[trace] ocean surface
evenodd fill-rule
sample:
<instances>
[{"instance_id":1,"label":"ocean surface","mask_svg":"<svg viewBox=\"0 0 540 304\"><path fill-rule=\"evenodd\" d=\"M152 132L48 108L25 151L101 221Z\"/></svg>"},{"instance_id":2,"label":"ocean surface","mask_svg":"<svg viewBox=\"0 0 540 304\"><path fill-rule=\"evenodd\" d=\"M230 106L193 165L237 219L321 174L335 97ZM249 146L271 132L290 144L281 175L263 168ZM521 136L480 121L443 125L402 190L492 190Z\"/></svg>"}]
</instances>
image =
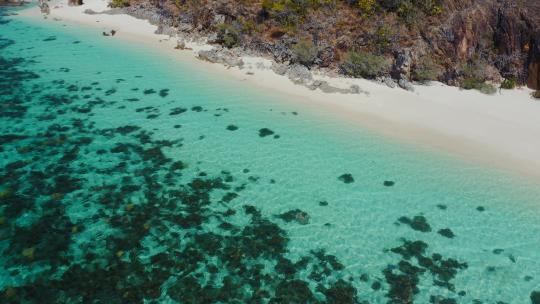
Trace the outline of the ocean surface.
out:
<instances>
[{"instance_id":1,"label":"ocean surface","mask_svg":"<svg viewBox=\"0 0 540 304\"><path fill-rule=\"evenodd\" d=\"M17 15L15 10L2 10L0 20L0 303L468 303L540 303L540 190L535 182L472 164L438 152L389 139L284 96L207 72L192 61L173 60L159 51L104 35L100 31L51 20L30 20Z\"/></svg>"}]
</instances>

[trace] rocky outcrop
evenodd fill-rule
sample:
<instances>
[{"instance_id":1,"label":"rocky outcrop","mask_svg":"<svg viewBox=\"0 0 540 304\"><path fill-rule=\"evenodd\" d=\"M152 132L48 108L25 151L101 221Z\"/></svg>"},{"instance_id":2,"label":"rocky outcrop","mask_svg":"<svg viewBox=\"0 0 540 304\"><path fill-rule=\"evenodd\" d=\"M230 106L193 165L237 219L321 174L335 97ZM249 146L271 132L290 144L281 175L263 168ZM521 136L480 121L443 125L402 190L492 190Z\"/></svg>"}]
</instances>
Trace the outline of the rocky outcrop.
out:
<instances>
[{"instance_id":1,"label":"rocky outcrop","mask_svg":"<svg viewBox=\"0 0 540 304\"><path fill-rule=\"evenodd\" d=\"M393 62L392 71L385 71L382 78L387 86L413 90L411 78L418 79L414 76L426 59L435 64L437 73L423 73L431 75L430 79L436 79L451 85L459 85L468 76L464 71L472 66L477 70L472 77L477 77L482 81L500 82L505 78L511 78L534 89L540 88L540 0L440 0L441 13L434 16L421 15L407 22L394 11L388 11L368 19L360 14L357 6L350 5L351 1L335 1L332 7L313 9L308 9L293 30L288 30L266 11L262 7L260 1L239 2L230 0L204 1L166 1L132 0L129 7L110 11L110 13L122 12L146 20L158 27L157 33L192 39L207 37L209 43L220 44L230 47L241 47L250 54L270 57L279 64L271 68L280 75L287 74L293 81L304 84L312 81L308 76L310 68L323 68L329 71L338 72L347 52L353 50L380 55ZM311 67L303 68L293 64L296 57L294 48L303 39L313 43L318 52ZM227 33L231 33L237 41L231 45L218 35L225 24ZM201 58L212 61L226 60L212 52L203 52ZM230 57L226 56L231 64L239 64Z\"/></svg>"},{"instance_id":2,"label":"rocky outcrop","mask_svg":"<svg viewBox=\"0 0 540 304\"><path fill-rule=\"evenodd\" d=\"M287 74L288 78L296 84L301 84L305 85L312 81L313 77L311 73L308 68L302 65L298 64L294 64L288 69Z\"/></svg>"},{"instance_id":3,"label":"rocky outcrop","mask_svg":"<svg viewBox=\"0 0 540 304\"><path fill-rule=\"evenodd\" d=\"M45 15L49 15L50 13L50 8L48 4L47 4L45 0L39 0L38 3L39 9L40 7L40 12Z\"/></svg>"},{"instance_id":4,"label":"rocky outcrop","mask_svg":"<svg viewBox=\"0 0 540 304\"><path fill-rule=\"evenodd\" d=\"M527 68L528 69L527 82L528 87L536 90L540 90L540 41L532 40L531 42L528 61Z\"/></svg>"},{"instance_id":5,"label":"rocky outcrop","mask_svg":"<svg viewBox=\"0 0 540 304\"><path fill-rule=\"evenodd\" d=\"M277 74L282 76L286 74L288 70L288 66L287 65L274 62L273 62L271 67L272 71L273 71Z\"/></svg>"},{"instance_id":6,"label":"rocky outcrop","mask_svg":"<svg viewBox=\"0 0 540 304\"><path fill-rule=\"evenodd\" d=\"M457 75L456 70L460 64L482 57L486 64L485 73L487 79L497 82L504 78L512 78L535 89L539 88L538 79L540 58L538 48L540 21L540 2L533 0L516 1L506 0L493 0L471 1L446 0L447 10L452 13L439 25L431 28L425 33L424 39L434 51L427 50L428 53L439 53L444 55L447 67L447 75Z\"/></svg>"},{"instance_id":7,"label":"rocky outcrop","mask_svg":"<svg viewBox=\"0 0 540 304\"><path fill-rule=\"evenodd\" d=\"M238 53L232 50L221 48L214 48L210 50L202 50L198 52L198 58L210 62L215 63L219 63L227 66L234 67L241 67L245 64L238 54Z\"/></svg>"}]
</instances>

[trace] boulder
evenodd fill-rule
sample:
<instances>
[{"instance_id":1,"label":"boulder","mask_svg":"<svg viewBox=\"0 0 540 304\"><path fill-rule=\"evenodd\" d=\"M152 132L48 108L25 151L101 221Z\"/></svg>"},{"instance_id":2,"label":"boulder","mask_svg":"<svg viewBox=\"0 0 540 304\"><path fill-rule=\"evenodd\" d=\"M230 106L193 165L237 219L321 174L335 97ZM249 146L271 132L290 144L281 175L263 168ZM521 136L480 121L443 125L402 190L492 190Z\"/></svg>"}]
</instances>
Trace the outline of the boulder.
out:
<instances>
[{"instance_id":1,"label":"boulder","mask_svg":"<svg viewBox=\"0 0 540 304\"><path fill-rule=\"evenodd\" d=\"M219 48L215 48L210 50L203 50L199 51L198 56L200 59L208 61L214 63L218 63L223 64L227 66L234 67L242 67L244 64L243 60L235 53L231 50Z\"/></svg>"},{"instance_id":2,"label":"boulder","mask_svg":"<svg viewBox=\"0 0 540 304\"><path fill-rule=\"evenodd\" d=\"M398 82L398 85L402 88L408 91L414 92L414 88L413 84L409 81L404 79L400 79Z\"/></svg>"},{"instance_id":3,"label":"boulder","mask_svg":"<svg viewBox=\"0 0 540 304\"><path fill-rule=\"evenodd\" d=\"M288 70L288 66L284 64L280 64L275 62L273 62L271 66L272 71L279 75L284 75L286 74Z\"/></svg>"},{"instance_id":4,"label":"boulder","mask_svg":"<svg viewBox=\"0 0 540 304\"><path fill-rule=\"evenodd\" d=\"M395 61L393 69L393 76L397 79L404 79L409 80L410 78L412 62L412 59L410 50L406 49L399 51L396 55Z\"/></svg>"},{"instance_id":5,"label":"boulder","mask_svg":"<svg viewBox=\"0 0 540 304\"><path fill-rule=\"evenodd\" d=\"M397 85L396 83L392 78L388 77L384 77L381 82L385 84L387 86L391 88L395 88Z\"/></svg>"},{"instance_id":6,"label":"boulder","mask_svg":"<svg viewBox=\"0 0 540 304\"><path fill-rule=\"evenodd\" d=\"M41 13L46 15L50 14L50 9L49 5L44 1L46 0L39 0L38 3L39 8Z\"/></svg>"},{"instance_id":7,"label":"boulder","mask_svg":"<svg viewBox=\"0 0 540 304\"><path fill-rule=\"evenodd\" d=\"M297 64L293 64L295 65L290 66L287 72L287 74L290 80L297 84L304 84L304 85L312 81L313 78L311 73L308 68L302 65Z\"/></svg>"},{"instance_id":8,"label":"boulder","mask_svg":"<svg viewBox=\"0 0 540 304\"><path fill-rule=\"evenodd\" d=\"M155 34L162 35L172 36L176 36L177 32L177 29L173 27L167 26L169 25L165 25L159 24L157 30L156 28Z\"/></svg>"},{"instance_id":9,"label":"boulder","mask_svg":"<svg viewBox=\"0 0 540 304\"><path fill-rule=\"evenodd\" d=\"M329 67L335 60L335 51L333 47L327 45L323 45L319 47L319 51L318 52L317 57L314 62L314 64L319 66L322 67Z\"/></svg>"},{"instance_id":10,"label":"boulder","mask_svg":"<svg viewBox=\"0 0 540 304\"><path fill-rule=\"evenodd\" d=\"M219 44L220 40L217 33L214 33L210 34L207 38L207 43L210 44Z\"/></svg>"},{"instance_id":11,"label":"boulder","mask_svg":"<svg viewBox=\"0 0 540 304\"><path fill-rule=\"evenodd\" d=\"M533 291L530 295L530 299L532 304L540 304L540 291Z\"/></svg>"}]
</instances>

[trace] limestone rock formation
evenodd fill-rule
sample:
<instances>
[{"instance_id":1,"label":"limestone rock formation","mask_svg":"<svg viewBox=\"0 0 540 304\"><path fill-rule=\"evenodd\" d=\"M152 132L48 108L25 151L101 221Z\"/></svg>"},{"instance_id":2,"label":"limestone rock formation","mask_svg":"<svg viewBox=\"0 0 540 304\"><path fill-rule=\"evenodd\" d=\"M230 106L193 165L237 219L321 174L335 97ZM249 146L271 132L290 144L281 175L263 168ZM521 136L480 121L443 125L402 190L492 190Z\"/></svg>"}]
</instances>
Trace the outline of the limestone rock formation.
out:
<instances>
[{"instance_id":1,"label":"limestone rock formation","mask_svg":"<svg viewBox=\"0 0 540 304\"><path fill-rule=\"evenodd\" d=\"M252 54L270 57L279 64L290 65L295 61L294 47L300 40L308 40L319 50L311 68L317 67L336 72L350 51L370 52L393 62L393 68L384 74L385 78L393 77L394 81L384 81L389 85L411 89L410 79L419 73L452 85L459 85L466 77L477 77L479 81L499 82L503 79L514 79L517 83L540 89L540 0L439 0L436 15L415 15L407 19L395 8L369 16L362 13L354 1L333 1L329 4L303 10L301 18L289 19L284 26L282 15L270 12L258 1L247 1L241 2L230 0L204 1L170 1L131 0L130 6L122 9L125 12L159 26L159 33L174 35L178 33L191 38L210 37L209 41L218 44L224 44L217 34L224 25L238 37L238 43L233 47L241 47ZM426 69L425 60L433 62L434 67L419 71L420 67ZM466 73L472 66L476 71L472 75ZM284 68L273 68L283 75ZM300 67L290 67L299 72ZM374 2L380 5L383 1Z\"/></svg>"}]
</instances>

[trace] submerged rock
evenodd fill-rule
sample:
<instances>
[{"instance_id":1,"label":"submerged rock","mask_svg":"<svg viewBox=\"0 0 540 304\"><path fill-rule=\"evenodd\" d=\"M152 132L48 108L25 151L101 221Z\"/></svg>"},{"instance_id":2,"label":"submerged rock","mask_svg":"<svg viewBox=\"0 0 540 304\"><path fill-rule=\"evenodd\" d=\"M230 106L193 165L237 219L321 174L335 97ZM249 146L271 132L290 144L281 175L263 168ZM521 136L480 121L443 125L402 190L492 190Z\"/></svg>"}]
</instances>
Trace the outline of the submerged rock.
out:
<instances>
[{"instance_id":1,"label":"submerged rock","mask_svg":"<svg viewBox=\"0 0 540 304\"><path fill-rule=\"evenodd\" d=\"M441 229L437 232L441 235L448 238L454 238L455 236L453 232L453 231L448 228L444 228L446 229Z\"/></svg>"},{"instance_id":2,"label":"submerged rock","mask_svg":"<svg viewBox=\"0 0 540 304\"><path fill-rule=\"evenodd\" d=\"M413 230L415 230L423 232L430 232L431 228L427 221L427 220L424 216L420 215L416 216L415 216L411 219L407 217L404 216L399 218L399 222L409 225Z\"/></svg>"},{"instance_id":3,"label":"submerged rock","mask_svg":"<svg viewBox=\"0 0 540 304\"><path fill-rule=\"evenodd\" d=\"M531 303L534 304L540 304L540 291L533 291L530 295Z\"/></svg>"},{"instance_id":4,"label":"submerged rock","mask_svg":"<svg viewBox=\"0 0 540 304\"><path fill-rule=\"evenodd\" d=\"M305 225L309 223L309 219L310 219L309 215L305 212L299 209L294 209L296 210L291 210L289 211L275 216L287 222L295 221L302 225Z\"/></svg>"},{"instance_id":5,"label":"submerged rock","mask_svg":"<svg viewBox=\"0 0 540 304\"><path fill-rule=\"evenodd\" d=\"M383 184L384 186L389 187L394 186L395 184L395 182L393 181L384 181Z\"/></svg>"},{"instance_id":6,"label":"submerged rock","mask_svg":"<svg viewBox=\"0 0 540 304\"><path fill-rule=\"evenodd\" d=\"M259 131L259 136L262 137L266 137L274 134L274 131L271 130L267 128L261 128Z\"/></svg>"},{"instance_id":7,"label":"submerged rock","mask_svg":"<svg viewBox=\"0 0 540 304\"><path fill-rule=\"evenodd\" d=\"M351 173L345 173L338 177L338 181L339 180L345 183L345 184L349 184L354 182L355 181Z\"/></svg>"},{"instance_id":8,"label":"submerged rock","mask_svg":"<svg viewBox=\"0 0 540 304\"><path fill-rule=\"evenodd\" d=\"M240 56L228 49L218 48L214 48L210 50L203 50L199 51L198 56L200 59L214 63L218 63L226 65L232 67L243 67L244 63Z\"/></svg>"}]
</instances>

